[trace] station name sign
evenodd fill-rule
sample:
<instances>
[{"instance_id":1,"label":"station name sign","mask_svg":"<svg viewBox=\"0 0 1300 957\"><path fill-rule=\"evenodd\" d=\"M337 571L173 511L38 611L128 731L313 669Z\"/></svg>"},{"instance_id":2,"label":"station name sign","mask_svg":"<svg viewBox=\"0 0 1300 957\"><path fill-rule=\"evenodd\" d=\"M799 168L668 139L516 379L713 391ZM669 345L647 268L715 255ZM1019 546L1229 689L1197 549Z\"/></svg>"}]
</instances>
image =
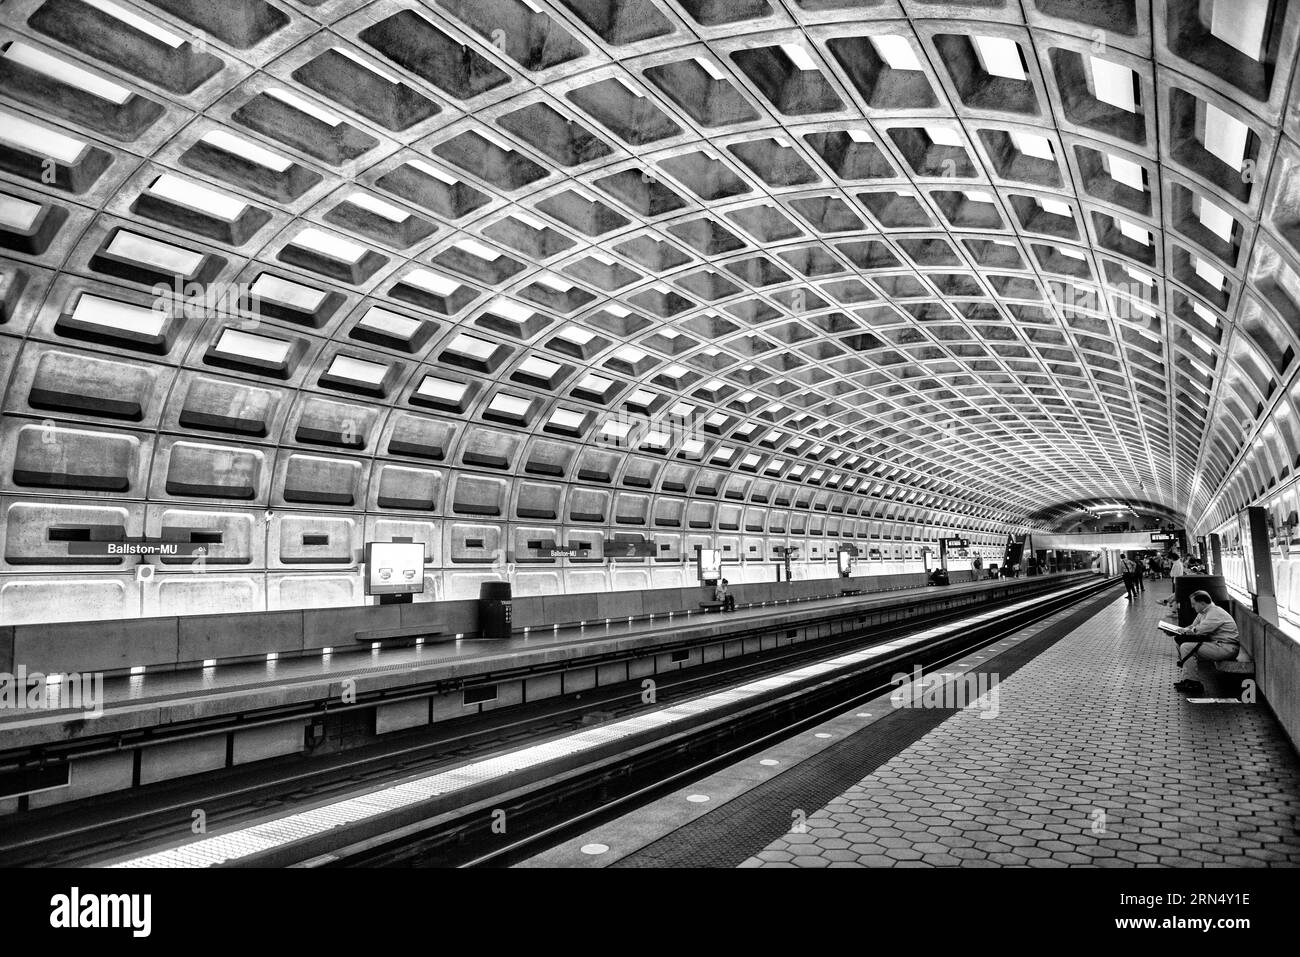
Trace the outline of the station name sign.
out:
<instances>
[{"instance_id":1,"label":"station name sign","mask_svg":"<svg viewBox=\"0 0 1300 957\"><path fill-rule=\"evenodd\" d=\"M962 538L947 538L942 540L943 544L949 548L967 548L970 544L969 540Z\"/></svg>"},{"instance_id":2,"label":"station name sign","mask_svg":"<svg viewBox=\"0 0 1300 957\"><path fill-rule=\"evenodd\" d=\"M139 557L196 558L209 555L211 543L177 539L173 537L158 538L121 536L113 539L88 538L67 541L68 555L80 557Z\"/></svg>"},{"instance_id":3,"label":"station name sign","mask_svg":"<svg viewBox=\"0 0 1300 957\"><path fill-rule=\"evenodd\" d=\"M1159 542L1178 542L1181 533L1173 532L1159 532L1150 534L1150 541L1154 543Z\"/></svg>"}]
</instances>

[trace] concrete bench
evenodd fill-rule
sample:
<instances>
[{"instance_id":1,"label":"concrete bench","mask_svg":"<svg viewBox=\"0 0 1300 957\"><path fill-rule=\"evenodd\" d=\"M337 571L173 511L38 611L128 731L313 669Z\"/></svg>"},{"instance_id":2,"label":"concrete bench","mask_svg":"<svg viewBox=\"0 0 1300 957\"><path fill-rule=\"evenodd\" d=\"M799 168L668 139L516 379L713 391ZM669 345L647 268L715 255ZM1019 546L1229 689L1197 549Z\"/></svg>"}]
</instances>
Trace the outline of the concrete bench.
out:
<instances>
[{"instance_id":1,"label":"concrete bench","mask_svg":"<svg viewBox=\"0 0 1300 957\"><path fill-rule=\"evenodd\" d=\"M698 603L700 609L707 612L710 611L719 611L723 608L725 603L721 601L704 601Z\"/></svg>"}]
</instances>

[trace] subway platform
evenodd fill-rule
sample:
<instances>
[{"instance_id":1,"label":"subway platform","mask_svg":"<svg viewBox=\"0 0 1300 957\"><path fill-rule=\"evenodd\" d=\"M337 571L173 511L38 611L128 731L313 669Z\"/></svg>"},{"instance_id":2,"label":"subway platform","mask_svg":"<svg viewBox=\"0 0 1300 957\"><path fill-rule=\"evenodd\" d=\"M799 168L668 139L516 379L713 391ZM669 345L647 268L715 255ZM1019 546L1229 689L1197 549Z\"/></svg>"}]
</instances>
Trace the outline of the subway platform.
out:
<instances>
[{"instance_id":1,"label":"subway platform","mask_svg":"<svg viewBox=\"0 0 1300 957\"><path fill-rule=\"evenodd\" d=\"M1174 690L1173 642L1157 630L1168 583L1152 583L1138 600L1108 597L1081 611L1067 609L943 670L984 695L962 707L897 707L889 693L525 861L522 866L652 867L1051 867L1255 867L1300 865L1300 760L1267 705L1236 700L1192 701Z\"/></svg>"}]
</instances>

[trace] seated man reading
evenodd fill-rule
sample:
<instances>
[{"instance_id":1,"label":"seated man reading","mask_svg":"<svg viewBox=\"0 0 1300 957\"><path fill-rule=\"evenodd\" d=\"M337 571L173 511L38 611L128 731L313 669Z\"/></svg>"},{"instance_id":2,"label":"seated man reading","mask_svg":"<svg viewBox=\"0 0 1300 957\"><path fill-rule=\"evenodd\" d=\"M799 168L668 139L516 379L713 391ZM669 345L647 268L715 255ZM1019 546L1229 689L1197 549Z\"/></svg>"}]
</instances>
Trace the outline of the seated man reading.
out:
<instances>
[{"instance_id":1,"label":"seated man reading","mask_svg":"<svg viewBox=\"0 0 1300 957\"><path fill-rule=\"evenodd\" d=\"M1198 659L1212 662L1236 660L1240 649L1237 626L1231 614L1225 609L1214 603L1208 592L1198 590L1190 597L1197 616L1191 625L1184 628L1177 628L1161 625L1164 629L1181 639L1178 648L1179 667L1194 654ZM1200 682L1193 679L1185 679L1174 684L1178 691L1199 692L1203 687Z\"/></svg>"},{"instance_id":2,"label":"seated man reading","mask_svg":"<svg viewBox=\"0 0 1300 957\"><path fill-rule=\"evenodd\" d=\"M728 580L724 578L719 580L715 588L715 600L723 603L722 611L735 611L735 597L729 592L728 585Z\"/></svg>"}]
</instances>

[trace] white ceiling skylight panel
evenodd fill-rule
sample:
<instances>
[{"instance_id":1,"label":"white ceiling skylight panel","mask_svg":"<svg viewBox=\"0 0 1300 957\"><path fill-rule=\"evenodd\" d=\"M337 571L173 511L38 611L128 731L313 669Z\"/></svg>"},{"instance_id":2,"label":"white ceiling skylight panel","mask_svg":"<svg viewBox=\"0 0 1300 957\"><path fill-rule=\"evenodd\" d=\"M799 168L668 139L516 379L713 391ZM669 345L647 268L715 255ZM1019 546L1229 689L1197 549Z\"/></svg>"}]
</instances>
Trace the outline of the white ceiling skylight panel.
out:
<instances>
[{"instance_id":1,"label":"white ceiling skylight panel","mask_svg":"<svg viewBox=\"0 0 1300 957\"><path fill-rule=\"evenodd\" d=\"M804 46L794 43L783 43L781 49L797 69L804 72L816 71L818 68L815 60L810 53Z\"/></svg>"},{"instance_id":2,"label":"white ceiling skylight panel","mask_svg":"<svg viewBox=\"0 0 1300 957\"><path fill-rule=\"evenodd\" d=\"M460 283L442 275L426 269L418 268L409 272L402 277L402 281L409 284L441 296L450 296L460 288Z\"/></svg>"},{"instance_id":3,"label":"white ceiling skylight panel","mask_svg":"<svg viewBox=\"0 0 1300 957\"><path fill-rule=\"evenodd\" d=\"M1104 154L1104 160L1108 173L1113 180L1133 189L1145 192L1147 187L1144 167L1137 163L1113 154Z\"/></svg>"},{"instance_id":4,"label":"white ceiling skylight panel","mask_svg":"<svg viewBox=\"0 0 1300 957\"><path fill-rule=\"evenodd\" d=\"M1047 160L1055 160L1055 154L1052 141L1041 135L1013 131L1009 134L1015 148L1024 155Z\"/></svg>"},{"instance_id":5,"label":"white ceiling skylight panel","mask_svg":"<svg viewBox=\"0 0 1300 957\"><path fill-rule=\"evenodd\" d=\"M367 249L359 244L326 232L315 227L308 227L301 230L293 240L293 245L316 252L327 258L352 265L356 264L365 256Z\"/></svg>"},{"instance_id":6,"label":"white ceiling skylight panel","mask_svg":"<svg viewBox=\"0 0 1300 957\"><path fill-rule=\"evenodd\" d=\"M1209 0L1212 7L1210 18L1210 31L1212 35L1257 61L1262 60L1262 49L1272 0Z\"/></svg>"},{"instance_id":7,"label":"white ceiling skylight panel","mask_svg":"<svg viewBox=\"0 0 1300 957\"><path fill-rule=\"evenodd\" d=\"M74 307L71 317L74 321L88 323L116 330L134 332L149 336L159 336L169 316L160 310L145 306L122 302L90 294L82 294Z\"/></svg>"},{"instance_id":8,"label":"white ceiling skylight panel","mask_svg":"<svg viewBox=\"0 0 1300 957\"><path fill-rule=\"evenodd\" d=\"M410 217L410 212L384 200L362 191L355 191L347 196L347 202L390 221L396 223L401 223Z\"/></svg>"},{"instance_id":9,"label":"white ceiling skylight panel","mask_svg":"<svg viewBox=\"0 0 1300 957\"><path fill-rule=\"evenodd\" d=\"M1241 170L1244 164L1247 144L1250 132L1246 125L1209 103L1204 103L1204 124L1202 138L1205 149L1235 170Z\"/></svg>"},{"instance_id":10,"label":"white ceiling skylight panel","mask_svg":"<svg viewBox=\"0 0 1300 957\"><path fill-rule=\"evenodd\" d=\"M544 231L549 228L545 222L533 215L522 209L512 209L509 214L511 218L517 221L533 231L539 232Z\"/></svg>"},{"instance_id":11,"label":"white ceiling skylight panel","mask_svg":"<svg viewBox=\"0 0 1300 957\"><path fill-rule=\"evenodd\" d=\"M631 424L612 420L604 422L601 431L602 436L618 440L626 439L632 428Z\"/></svg>"},{"instance_id":12,"label":"white ceiling skylight panel","mask_svg":"<svg viewBox=\"0 0 1300 957\"><path fill-rule=\"evenodd\" d=\"M129 89L62 59L51 55L22 41L14 41L3 53L4 59L43 74L59 82L82 90L119 106L125 103L133 95Z\"/></svg>"},{"instance_id":13,"label":"white ceiling skylight panel","mask_svg":"<svg viewBox=\"0 0 1300 957\"><path fill-rule=\"evenodd\" d=\"M614 385L613 380L594 373L588 373L581 381L578 387L591 392L603 394Z\"/></svg>"},{"instance_id":14,"label":"white ceiling skylight panel","mask_svg":"<svg viewBox=\"0 0 1300 957\"><path fill-rule=\"evenodd\" d=\"M1072 207L1066 202L1036 196L1035 200L1038 205L1046 212L1053 215L1073 219Z\"/></svg>"},{"instance_id":15,"label":"white ceiling skylight panel","mask_svg":"<svg viewBox=\"0 0 1300 957\"><path fill-rule=\"evenodd\" d=\"M404 340L410 339L416 335L420 329L422 324L419 320L410 318L372 305L357 325Z\"/></svg>"},{"instance_id":16,"label":"white ceiling skylight panel","mask_svg":"<svg viewBox=\"0 0 1300 957\"><path fill-rule=\"evenodd\" d=\"M482 361L488 361L496 351L497 346L492 342L462 333L459 333L450 344L449 349L467 357Z\"/></svg>"},{"instance_id":17,"label":"white ceiling skylight panel","mask_svg":"<svg viewBox=\"0 0 1300 957\"><path fill-rule=\"evenodd\" d=\"M1155 284L1155 279L1150 275L1131 266L1126 265L1122 268L1134 281L1144 286L1153 287Z\"/></svg>"},{"instance_id":18,"label":"white ceiling skylight panel","mask_svg":"<svg viewBox=\"0 0 1300 957\"><path fill-rule=\"evenodd\" d=\"M1139 112L1138 77L1133 70L1112 61L1090 56L1093 85L1093 93L1095 98L1131 113Z\"/></svg>"},{"instance_id":19,"label":"white ceiling skylight panel","mask_svg":"<svg viewBox=\"0 0 1300 957\"><path fill-rule=\"evenodd\" d=\"M321 107L292 91L276 87L266 89L266 94L289 107L330 127L338 127L342 122L342 117L325 108Z\"/></svg>"},{"instance_id":20,"label":"white ceiling skylight panel","mask_svg":"<svg viewBox=\"0 0 1300 957\"><path fill-rule=\"evenodd\" d=\"M138 15L110 0L84 0L87 4L104 12L137 31L160 41L173 48L179 48L184 42L183 38L167 30L155 19L149 19Z\"/></svg>"},{"instance_id":21,"label":"white ceiling skylight panel","mask_svg":"<svg viewBox=\"0 0 1300 957\"><path fill-rule=\"evenodd\" d=\"M1151 246L1152 238L1150 232L1144 227L1126 220L1120 219L1118 223L1121 234L1127 238L1142 245L1147 246Z\"/></svg>"},{"instance_id":22,"label":"white ceiling skylight panel","mask_svg":"<svg viewBox=\"0 0 1300 957\"><path fill-rule=\"evenodd\" d=\"M198 211L228 222L235 222L249 206L244 201L213 189L182 179L171 174L161 174L147 189L149 194L174 204Z\"/></svg>"},{"instance_id":23,"label":"white ceiling skylight panel","mask_svg":"<svg viewBox=\"0 0 1300 957\"><path fill-rule=\"evenodd\" d=\"M85 142L35 123L7 110L0 110L0 142L7 144L22 152L48 158L69 165L76 162L86 147Z\"/></svg>"},{"instance_id":24,"label":"white ceiling skylight panel","mask_svg":"<svg viewBox=\"0 0 1300 957\"><path fill-rule=\"evenodd\" d=\"M400 85L401 80L343 46L334 46L333 51L341 55L392 85Z\"/></svg>"},{"instance_id":25,"label":"white ceiling skylight panel","mask_svg":"<svg viewBox=\"0 0 1300 957\"><path fill-rule=\"evenodd\" d=\"M721 80L726 78L726 72L719 68L715 62L708 57L696 55L694 60L706 73L712 80Z\"/></svg>"},{"instance_id":26,"label":"white ceiling skylight panel","mask_svg":"<svg viewBox=\"0 0 1300 957\"><path fill-rule=\"evenodd\" d=\"M960 132L950 127L940 126L926 126L926 132L932 143L936 145L962 147L964 143Z\"/></svg>"},{"instance_id":27,"label":"white ceiling skylight panel","mask_svg":"<svg viewBox=\"0 0 1300 957\"><path fill-rule=\"evenodd\" d=\"M31 229L40 213L42 208L39 204L29 202L13 196L0 194L0 221L9 231L18 232L25 232Z\"/></svg>"},{"instance_id":28,"label":"white ceiling skylight panel","mask_svg":"<svg viewBox=\"0 0 1300 957\"><path fill-rule=\"evenodd\" d=\"M536 282L559 293L566 293L573 289L574 284L552 273L540 273L536 278Z\"/></svg>"},{"instance_id":29,"label":"white ceiling skylight panel","mask_svg":"<svg viewBox=\"0 0 1300 957\"><path fill-rule=\"evenodd\" d=\"M1199 257L1193 256L1194 271L1204 281L1217 291L1222 291L1226 284L1227 279L1226 275L1216 268L1209 262Z\"/></svg>"},{"instance_id":30,"label":"white ceiling skylight panel","mask_svg":"<svg viewBox=\"0 0 1300 957\"><path fill-rule=\"evenodd\" d=\"M498 393L491 401L488 407L490 411L515 418L526 418L532 402L527 399L504 393Z\"/></svg>"},{"instance_id":31,"label":"white ceiling skylight panel","mask_svg":"<svg viewBox=\"0 0 1300 957\"><path fill-rule=\"evenodd\" d=\"M291 342L232 329L225 329L214 347L217 352L278 364L285 363L291 348Z\"/></svg>"},{"instance_id":32,"label":"white ceiling skylight panel","mask_svg":"<svg viewBox=\"0 0 1300 957\"><path fill-rule=\"evenodd\" d=\"M461 182L458 178L421 159L410 159L405 164L428 176L436 179L447 185L455 185Z\"/></svg>"},{"instance_id":33,"label":"white ceiling skylight panel","mask_svg":"<svg viewBox=\"0 0 1300 957\"><path fill-rule=\"evenodd\" d=\"M1028 79L1020 48L1016 42L1010 39L984 36L971 37L978 61L986 74L1023 81Z\"/></svg>"},{"instance_id":34,"label":"white ceiling skylight panel","mask_svg":"<svg viewBox=\"0 0 1300 957\"><path fill-rule=\"evenodd\" d=\"M1231 242L1235 221L1233 216L1227 211L1198 195L1194 197L1193 206L1198 219L1204 226L1221 239L1227 242Z\"/></svg>"},{"instance_id":35,"label":"white ceiling skylight panel","mask_svg":"<svg viewBox=\"0 0 1300 957\"><path fill-rule=\"evenodd\" d=\"M1200 318L1208 324L1214 326L1218 326L1218 315L1212 310L1198 302L1192 300L1191 305L1192 311Z\"/></svg>"},{"instance_id":36,"label":"white ceiling skylight panel","mask_svg":"<svg viewBox=\"0 0 1300 957\"><path fill-rule=\"evenodd\" d=\"M536 356L529 356L520 363L519 370L528 375L543 379L549 379L557 373L561 368L559 364Z\"/></svg>"},{"instance_id":37,"label":"white ceiling skylight panel","mask_svg":"<svg viewBox=\"0 0 1300 957\"><path fill-rule=\"evenodd\" d=\"M483 124L474 129L474 134L487 141L501 150L506 153L511 153L515 151L515 146L494 129L487 125Z\"/></svg>"},{"instance_id":38,"label":"white ceiling skylight panel","mask_svg":"<svg viewBox=\"0 0 1300 957\"><path fill-rule=\"evenodd\" d=\"M199 269L204 259L203 254L169 244L135 233L122 230L117 232L106 248L106 253L139 263L154 266L166 272L182 276L190 276Z\"/></svg>"},{"instance_id":39,"label":"white ceiling skylight panel","mask_svg":"<svg viewBox=\"0 0 1300 957\"><path fill-rule=\"evenodd\" d=\"M574 431L580 429L585 419L585 415L580 412L563 408L556 408L548 421L549 426Z\"/></svg>"},{"instance_id":40,"label":"white ceiling skylight panel","mask_svg":"<svg viewBox=\"0 0 1300 957\"><path fill-rule=\"evenodd\" d=\"M885 35L870 36L870 41L878 56L893 70L921 71L923 68L911 44L901 35Z\"/></svg>"},{"instance_id":41,"label":"white ceiling skylight panel","mask_svg":"<svg viewBox=\"0 0 1300 957\"><path fill-rule=\"evenodd\" d=\"M521 325L529 321L534 314L534 310L504 297L496 297L488 304L487 311L498 317Z\"/></svg>"},{"instance_id":42,"label":"white ceiling skylight panel","mask_svg":"<svg viewBox=\"0 0 1300 957\"><path fill-rule=\"evenodd\" d=\"M260 165L275 172L283 173L293 165L290 160L249 140L221 129L216 129L205 133L200 140L222 151Z\"/></svg>"},{"instance_id":43,"label":"white ceiling skylight panel","mask_svg":"<svg viewBox=\"0 0 1300 957\"><path fill-rule=\"evenodd\" d=\"M263 299L305 312L314 312L327 297L325 292L264 273L257 277L250 289L251 295L257 299Z\"/></svg>"},{"instance_id":44,"label":"white ceiling skylight panel","mask_svg":"<svg viewBox=\"0 0 1300 957\"><path fill-rule=\"evenodd\" d=\"M584 346L595 338L595 333L575 325L569 325L564 327L557 333L557 337L579 347Z\"/></svg>"},{"instance_id":45,"label":"white ceiling skylight panel","mask_svg":"<svg viewBox=\"0 0 1300 957\"><path fill-rule=\"evenodd\" d=\"M376 386L382 383L389 370L389 366L382 364L339 355L334 357L328 370L327 375L339 378L343 378Z\"/></svg>"},{"instance_id":46,"label":"white ceiling skylight panel","mask_svg":"<svg viewBox=\"0 0 1300 957\"><path fill-rule=\"evenodd\" d=\"M464 253L491 263L499 258L502 254L475 239L467 237L463 237L454 241L453 246Z\"/></svg>"},{"instance_id":47,"label":"white ceiling skylight panel","mask_svg":"<svg viewBox=\"0 0 1300 957\"><path fill-rule=\"evenodd\" d=\"M468 384L445 379L431 375L426 375L417 389L417 393L427 397L455 403L459 403L465 396L469 388Z\"/></svg>"}]
</instances>

